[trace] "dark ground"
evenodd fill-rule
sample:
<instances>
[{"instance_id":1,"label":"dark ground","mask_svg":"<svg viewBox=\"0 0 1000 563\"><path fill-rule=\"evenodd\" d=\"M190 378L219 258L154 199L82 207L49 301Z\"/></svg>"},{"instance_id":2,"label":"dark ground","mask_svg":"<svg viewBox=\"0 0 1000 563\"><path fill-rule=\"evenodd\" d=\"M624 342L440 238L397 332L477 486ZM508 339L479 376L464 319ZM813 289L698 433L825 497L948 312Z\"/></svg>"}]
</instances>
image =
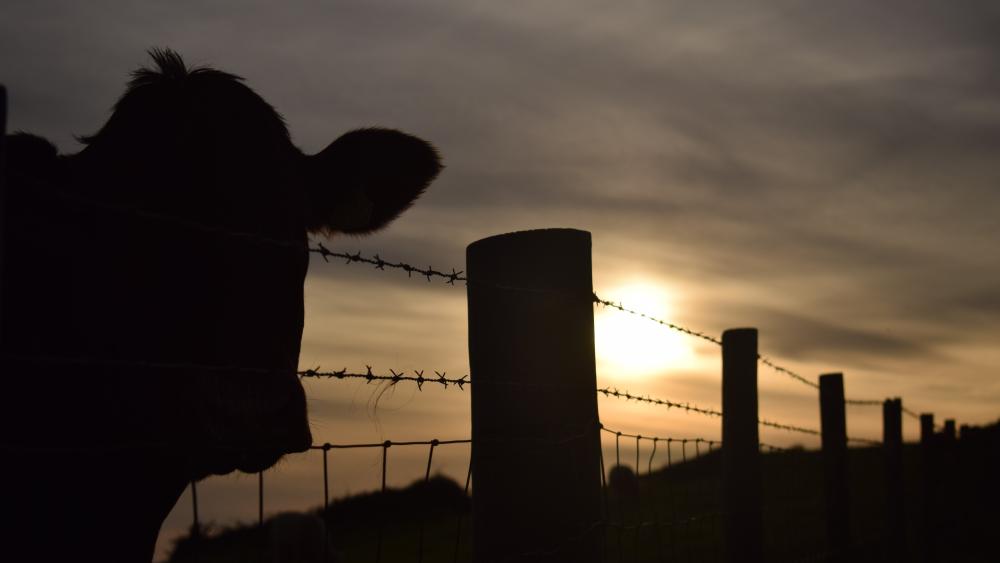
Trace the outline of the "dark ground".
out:
<instances>
[{"instance_id":1,"label":"dark ground","mask_svg":"<svg viewBox=\"0 0 1000 563\"><path fill-rule=\"evenodd\" d=\"M893 560L922 561L935 550L939 561L1000 561L995 536L1000 528L997 482L1000 427L995 425L970 432L958 441L937 440L930 466L920 445L904 446L904 473L906 544L901 553L887 550L884 453L879 447L853 448L849 454L852 547L850 561L889 561ZM605 503L609 517L605 555L606 561L722 561L723 555L720 482L722 453L718 451L639 477L638 486L615 486L607 491ZM331 562L402 561L447 562L471 560L470 515L471 501L458 484L444 477L434 477L427 483L417 482L404 489L358 495L332 502L325 514L320 508L313 512L326 518L331 540ZM829 561L825 527L822 462L818 451L789 450L762 455L765 544L767 561ZM230 562L269 561L267 522L263 529L253 524L203 532L200 537L185 536L176 543L170 562ZM936 476L936 500L925 501L925 471Z\"/></svg>"}]
</instances>

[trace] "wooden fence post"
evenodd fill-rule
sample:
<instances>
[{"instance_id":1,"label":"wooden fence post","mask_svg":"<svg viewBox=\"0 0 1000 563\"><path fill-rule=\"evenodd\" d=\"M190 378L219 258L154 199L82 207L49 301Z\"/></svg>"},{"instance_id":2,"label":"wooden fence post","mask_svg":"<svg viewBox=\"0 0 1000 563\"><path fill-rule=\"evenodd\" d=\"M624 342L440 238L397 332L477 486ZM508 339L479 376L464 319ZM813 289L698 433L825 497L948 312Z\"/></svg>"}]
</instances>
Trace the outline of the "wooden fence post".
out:
<instances>
[{"instance_id":1,"label":"wooden fence post","mask_svg":"<svg viewBox=\"0 0 1000 563\"><path fill-rule=\"evenodd\" d=\"M192 503L193 521L191 533L190 536L201 536L202 528L200 523L199 506L198 501L196 481L193 479L190 483L190 487Z\"/></svg>"},{"instance_id":2,"label":"wooden fence post","mask_svg":"<svg viewBox=\"0 0 1000 563\"><path fill-rule=\"evenodd\" d=\"M6 174L6 136L7 114L7 92L4 86L0 84L0 296L3 296L4 264L5 252L4 235L6 227L6 188L5 184ZM5 353L4 346L3 325L0 321L0 352ZM0 320L3 320L4 305L0 297Z\"/></svg>"},{"instance_id":3,"label":"wooden fence post","mask_svg":"<svg viewBox=\"0 0 1000 563\"><path fill-rule=\"evenodd\" d=\"M944 423L943 437L946 442L951 443L956 440L956 425L954 419L946 419Z\"/></svg>"},{"instance_id":4,"label":"wooden fence post","mask_svg":"<svg viewBox=\"0 0 1000 563\"><path fill-rule=\"evenodd\" d=\"M934 522L934 515L936 511L936 490L937 468L935 456L934 414L924 413L920 415L920 441L923 495L921 511L922 562L931 563L937 561L936 552L936 538Z\"/></svg>"},{"instance_id":5,"label":"wooden fence post","mask_svg":"<svg viewBox=\"0 0 1000 563\"><path fill-rule=\"evenodd\" d=\"M472 416L473 542L476 563L536 561L597 562L602 558L605 532L601 501L601 449L596 387L590 233L571 229L549 229L500 235L477 241L467 247L469 338Z\"/></svg>"},{"instance_id":6,"label":"wooden fence post","mask_svg":"<svg viewBox=\"0 0 1000 563\"><path fill-rule=\"evenodd\" d=\"M840 562L847 561L850 547L849 493L848 480L845 400L843 376L840 372L820 375L820 397L822 448L827 516L827 529L829 546L833 561Z\"/></svg>"},{"instance_id":7,"label":"wooden fence post","mask_svg":"<svg viewBox=\"0 0 1000 563\"><path fill-rule=\"evenodd\" d=\"M906 537L902 448L902 403L900 397L883 401L883 441L885 473L887 535L885 545L884 561L906 561Z\"/></svg>"},{"instance_id":8,"label":"wooden fence post","mask_svg":"<svg viewBox=\"0 0 1000 563\"><path fill-rule=\"evenodd\" d=\"M722 435L724 536L726 561L730 563L754 563L763 561L763 537L761 475L759 448L757 374L758 354L757 350L758 334L755 328L725 330L722 337Z\"/></svg>"}]
</instances>

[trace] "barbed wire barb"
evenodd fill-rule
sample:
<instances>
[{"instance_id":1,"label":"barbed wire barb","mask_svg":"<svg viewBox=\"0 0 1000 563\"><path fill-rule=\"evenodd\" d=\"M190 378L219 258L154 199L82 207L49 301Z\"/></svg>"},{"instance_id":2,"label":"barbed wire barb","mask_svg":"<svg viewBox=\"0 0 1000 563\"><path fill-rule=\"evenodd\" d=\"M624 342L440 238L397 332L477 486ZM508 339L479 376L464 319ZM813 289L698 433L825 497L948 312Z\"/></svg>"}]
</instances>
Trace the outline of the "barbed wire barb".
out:
<instances>
[{"instance_id":1,"label":"barbed wire barb","mask_svg":"<svg viewBox=\"0 0 1000 563\"><path fill-rule=\"evenodd\" d=\"M705 333L697 331L654 317L642 312L625 307L621 302L617 303L603 299L595 292L591 295L594 303L619 310L619 311L638 316L659 324L669 329L702 339L717 345L721 345L721 341Z\"/></svg>"},{"instance_id":2,"label":"barbed wire barb","mask_svg":"<svg viewBox=\"0 0 1000 563\"><path fill-rule=\"evenodd\" d=\"M349 373L346 368L334 371L323 371L320 366L296 372L298 376L304 378L349 379L364 379L366 383L379 382L387 382L391 385L395 385L402 381L411 381L417 384L418 390L422 390L422 385L429 382L439 384L446 388L451 384L463 390L465 385L470 383L469 376L464 374L461 378L448 378L445 372L434 372L437 378L429 378L425 376L423 370L414 370L412 375L407 375L406 371L389 370L389 375L382 375L374 373L372 366L366 365L365 373Z\"/></svg>"},{"instance_id":3,"label":"barbed wire barb","mask_svg":"<svg viewBox=\"0 0 1000 563\"><path fill-rule=\"evenodd\" d=\"M761 425L777 429L813 435L821 435L821 432L818 430L792 425L780 423L761 418L757 420Z\"/></svg>"},{"instance_id":4,"label":"barbed wire barb","mask_svg":"<svg viewBox=\"0 0 1000 563\"><path fill-rule=\"evenodd\" d=\"M607 397L622 398L628 401L633 400L672 408L681 409L687 412L693 412L710 416L722 417L722 412L714 409L704 408L693 405L687 402L683 403L673 401L665 399L654 398L650 396L645 396L633 395L627 391L620 391L616 388L607 387L597 389L597 392L602 394Z\"/></svg>"},{"instance_id":5,"label":"barbed wire barb","mask_svg":"<svg viewBox=\"0 0 1000 563\"><path fill-rule=\"evenodd\" d=\"M848 398L844 401L846 405L867 406L881 406L884 402L880 400L870 399L852 399Z\"/></svg>"},{"instance_id":6,"label":"barbed wire barb","mask_svg":"<svg viewBox=\"0 0 1000 563\"><path fill-rule=\"evenodd\" d=\"M384 271L388 268L401 270L406 272L408 278L412 278L413 273L417 273L426 278L429 283L434 278L442 278L450 285L455 285L456 281L468 281L463 271L452 268L450 273L436 270L431 266L423 269L404 262L389 262L377 254L370 258L366 257L360 251L353 253L332 251L321 242L314 242L315 246L309 246L309 252L319 254L325 262L329 262L331 258L343 258L346 264L357 263L364 263L372 265L376 269Z\"/></svg>"}]
</instances>

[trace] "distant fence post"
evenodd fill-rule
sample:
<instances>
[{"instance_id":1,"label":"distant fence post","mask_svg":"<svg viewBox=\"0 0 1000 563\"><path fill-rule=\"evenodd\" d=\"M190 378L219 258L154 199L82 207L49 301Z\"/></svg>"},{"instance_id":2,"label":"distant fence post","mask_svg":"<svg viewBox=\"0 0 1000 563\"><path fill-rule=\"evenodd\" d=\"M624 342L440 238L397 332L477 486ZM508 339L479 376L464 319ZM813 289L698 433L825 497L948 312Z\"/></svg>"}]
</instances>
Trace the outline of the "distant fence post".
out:
<instances>
[{"instance_id":1,"label":"distant fence post","mask_svg":"<svg viewBox=\"0 0 1000 563\"><path fill-rule=\"evenodd\" d=\"M884 562L902 561L906 559L906 533L904 503L904 490L902 449L902 403L900 397L883 401L883 441L885 473L887 534L884 557Z\"/></svg>"},{"instance_id":2,"label":"distant fence post","mask_svg":"<svg viewBox=\"0 0 1000 563\"><path fill-rule=\"evenodd\" d=\"M758 334L755 328L725 330L722 337L722 432L724 536L726 561L730 563L754 563L763 561L763 536L761 478L758 425L758 396L757 392Z\"/></svg>"},{"instance_id":3,"label":"distant fence post","mask_svg":"<svg viewBox=\"0 0 1000 563\"><path fill-rule=\"evenodd\" d=\"M601 450L596 388L590 232L569 229L549 229L500 235L477 241L467 248L469 344L472 390L473 559L478 563L505 561L556 561L593 563L601 560L605 533L601 499Z\"/></svg>"},{"instance_id":4,"label":"distant fence post","mask_svg":"<svg viewBox=\"0 0 1000 563\"><path fill-rule=\"evenodd\" d=\"M943 436L946 442L951 443L956 440L956 425L954 419L945 419L944 425Z\"/></svg>"},{"instance_id":5,"label":"distant fence post","mask_svg":"<svg viewBox=\"0 0 1000 563\"><path fill-rule=\"evenodd\" d=\"M193 521L191 533L192 536L201 536L202 528L200 523L199 510L196 481L192 480L190 483L190 487L192 502Z\"/></svg>"},{"instance_id":6,"label":"distant fence post","mask_svg":"<svg viewBox=\"0 0 1000 563\"><path fill-rule=\"evenodd\" d=\"M923 544L922 559L923 563L932 563L937 561L936 552L936 538L934 526L934 515L936 511L936 499L937 461L935 457L934 415L929 413L920 414L920 441L922 473L922 484L923 492L921 522L921 535Z\"/></svg>"},{"instance_id":7,"label":"distant fence post","mask_svg":"<svg viewBox=\"0 0 1000 563\"><path fill-rule=\"evenodd\" d=\"M6 188L5 184L6 174L6 135L7 113L7 92L4 86L0 84L0 295L3 295L4 265L5 252L4 235L6 227ZM0 351L3 351L4 336L2 327L4 323L0 322ZM4 306L0 297L0 320L3 320Z\"/></svg>"},{"instance_id":8,"label":"distant fence post","mask_svg":"<svg viewBox=\"0 0 1000 563\"><path fill-rule=\"evenodd\" d=\"M842 562L847 561L850 544L849 495L848 480L845 400L843 376L840 372L820 375L820 397L822 448L824 472L828 541L833 561Z\"/></svg>"}]
</instances>

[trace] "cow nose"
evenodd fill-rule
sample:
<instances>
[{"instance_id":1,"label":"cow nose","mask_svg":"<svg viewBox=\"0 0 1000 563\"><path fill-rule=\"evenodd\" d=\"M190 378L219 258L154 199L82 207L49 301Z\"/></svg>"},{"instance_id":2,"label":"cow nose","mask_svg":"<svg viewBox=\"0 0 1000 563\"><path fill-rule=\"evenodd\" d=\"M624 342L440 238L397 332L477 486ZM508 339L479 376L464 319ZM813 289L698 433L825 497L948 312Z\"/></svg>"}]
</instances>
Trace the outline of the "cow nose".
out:
<instances>
[{"instance_id":1,"label":"cow nose","mask_svg":"<svg viewBox=\"0 0 1000 563\"><path fill-rule=\"evenodd\" d=\"M312 444L312 437L308 419L305 391L297 377L293 381L290 399L286 404L285 411L279 422L281 430L283 446L287 453L299 453L307 451Z\"/></svg>"},{"instance_id":2,"label":"cow nose","mask_svg":"<svg viewBox=\"0 0 1000 563\"><path fill-rule=\"evenodd\" d=\"M311 431L307 420L301 432L298 433L298 438L291 440L288 453L301 453L309 450L312 445L312 438Z\"/></svg>"}]
</instances>

